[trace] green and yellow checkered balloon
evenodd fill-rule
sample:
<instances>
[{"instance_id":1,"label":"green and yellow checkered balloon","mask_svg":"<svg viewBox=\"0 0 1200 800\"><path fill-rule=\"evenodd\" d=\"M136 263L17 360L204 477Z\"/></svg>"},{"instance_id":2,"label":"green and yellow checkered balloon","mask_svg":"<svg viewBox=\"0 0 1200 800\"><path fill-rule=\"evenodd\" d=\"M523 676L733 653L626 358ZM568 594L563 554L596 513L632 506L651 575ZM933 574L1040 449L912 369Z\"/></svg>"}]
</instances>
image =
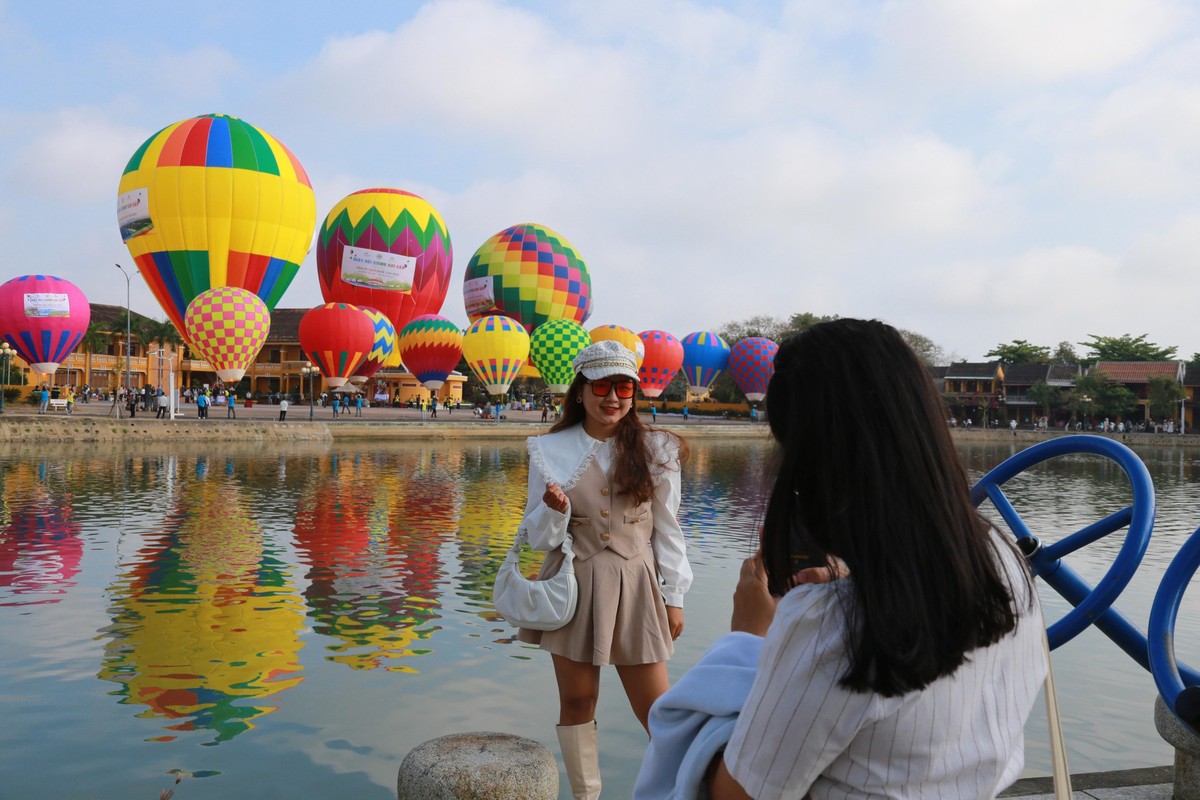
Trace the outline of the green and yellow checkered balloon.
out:
<instances>
[{"instance_id":1,"label":"green and yellow checkered balloon","mask_svg":"<svg viewBox=\"0 0 1200 800\"><path fill-rule=\"evenodd\" d=\"M557 394L564 394L575 376L572 363L578 353L592 343L591 337L580 323L567 319L555 319L543 323L536 328L530 338L530 358L541 374L551 392Z\"/></svg>"}]
</instances>

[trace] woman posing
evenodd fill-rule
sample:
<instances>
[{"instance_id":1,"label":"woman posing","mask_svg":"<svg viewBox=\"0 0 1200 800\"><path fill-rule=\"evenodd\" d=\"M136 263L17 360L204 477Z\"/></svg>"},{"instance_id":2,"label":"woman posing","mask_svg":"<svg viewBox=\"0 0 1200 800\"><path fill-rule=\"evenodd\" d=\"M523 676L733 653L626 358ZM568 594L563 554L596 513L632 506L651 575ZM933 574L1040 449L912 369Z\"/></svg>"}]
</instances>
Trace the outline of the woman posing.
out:
<instances>
[{"instance_id":1,"label":"woman posing","mask_svg":"<svg viewBox=\"0 0 1200 800\"><path fill-rule=\"evenodd\" d=\"M843 319L817 325L785 342L777 353L766 402L770 429L778 445L775 475L764 517L760 555L745 561L734 597L732 632L721 639L651 711L652 740L634 797L694 797L705 784L714 798L991 798L1020 775L1023 762L1023 726L1046 674L1041 612L1022 557L970 504L966 475L950 440L944 409L924 367L894 328L876 321ZM707 670L723 675L728 712L711 706L698 681ZM730 701L734 675L741 675L740 696Z\"/></svg>"},{"instance_id":2,"label":"woman posing","mask_svg":"<svg viewBox=\"0 0 1200 800\"><path fill-rule=\"evenodd\" d=\"M566 394L562 417L545 436L530 437L529 495L522 524L534 549L549 550L539 577L556 574L563 560L561 545L568 534L572 537L579 597L573 620L558 631L519 630L519 640L538 645L552 654L560 704L558 738L575 798L597 798L601 789L595 716L602 665L614 664L636 717L646 728L650 706L668 687L666 661L684 627L682 600L693 579L677 517L680 498L680 463L686 456L686 444L673 434L644 427L633 408L638 375L635 354L615 341L601 341L582 350L574 361L575 377Z\"/></svg>"}]
</instances>

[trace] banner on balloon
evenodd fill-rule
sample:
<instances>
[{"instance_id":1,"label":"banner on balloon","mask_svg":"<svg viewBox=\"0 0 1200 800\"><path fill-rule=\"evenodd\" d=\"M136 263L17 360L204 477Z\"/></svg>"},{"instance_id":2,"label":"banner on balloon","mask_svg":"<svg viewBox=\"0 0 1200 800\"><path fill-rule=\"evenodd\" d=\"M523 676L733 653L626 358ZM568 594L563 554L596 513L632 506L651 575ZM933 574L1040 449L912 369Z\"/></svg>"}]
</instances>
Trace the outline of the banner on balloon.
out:
<instances>
[{"instance_id":1,"label":"banner on balloon","mask_svg":"<svg viewBox=\"0 0 1200 800\"><path fill-rule=\"evenodd\" d=\"M137 236L150 232L154 227L150 212L147 189L143 187L121 194L118 199L118 222L122 241L126 241Z\"/></svg>"},{"instance_id":2,"label":"banner on balloon","mask_svg":"<svg viewBox=\"0 0 1200 800\"><path fill-rule=\"evenodd\" d=\"M342 263L342 280L356 286L382 289L406 293L411 291L414 277L417 259L413 256L385 252L350 246L343 248Z\"/></svg>"},{"instance_id":3,"label":"banner on balloon","mask_svg":"<svg viewBox=\"0 0 1200 800\"><path fill-rule=\"evenodd\" d=\"M23 303L26 316L30 318L61 317L68 317L70 313L70 307L69 296L64 293L25 293Z\"/></svg>"},{"instance_id":4,"label":"banner on balloon","mask_svg":"<svg viewBox=\"0 0 1200 800\"><path fill-rule=\"evenodd\" d=\"M464 280L464 307L468 315L475 314L491 308L495 305L495 296L493 288L493 279L489 276Z\"/></svg>"}]
</instances>

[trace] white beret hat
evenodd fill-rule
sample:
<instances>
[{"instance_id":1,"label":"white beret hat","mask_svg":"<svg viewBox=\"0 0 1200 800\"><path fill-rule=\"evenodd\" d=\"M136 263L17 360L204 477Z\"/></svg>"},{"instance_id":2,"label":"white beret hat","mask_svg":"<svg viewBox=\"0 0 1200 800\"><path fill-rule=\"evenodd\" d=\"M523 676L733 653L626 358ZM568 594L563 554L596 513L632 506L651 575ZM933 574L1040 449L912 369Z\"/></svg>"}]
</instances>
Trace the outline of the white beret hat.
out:
<instances>
[{"instance_id":1,"label":"white beret hat","mask_svg":"<svg viewBox=\"0 0 1200 800\"><path fill-rule=\"evenodd\" d=\"M618 342L611 340L603 340L585 348L578 353L573 362L574 371L577 375L581 373L590 381L608 377L621 376L632 378L635 382L639 380L635 354Z\"/></svg>"}]
</instances>

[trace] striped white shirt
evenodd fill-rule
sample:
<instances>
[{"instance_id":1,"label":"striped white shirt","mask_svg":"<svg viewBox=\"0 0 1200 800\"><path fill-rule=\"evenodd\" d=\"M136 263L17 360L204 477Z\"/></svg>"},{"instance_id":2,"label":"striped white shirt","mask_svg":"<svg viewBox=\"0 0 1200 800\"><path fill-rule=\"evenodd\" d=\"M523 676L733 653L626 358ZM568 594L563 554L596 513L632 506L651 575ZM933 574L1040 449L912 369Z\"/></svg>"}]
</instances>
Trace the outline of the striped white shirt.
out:
<instances>
[{"instance_id":1,"label":"striped white shirt","mask_svg":"<svg viewBox=\"0 0 1200 800\"><path fill-rule=\"evenodd\" d=\"M1046 674L1040 606L1029 612L1019 590L1017 606L1022 615L1016 629L998 643L973 652L955 673L935 681L922 690L889 699L873 693L852 692L838 684L848 665L844 634L845 618L838 593L851 587L816 583L795 588L782 598L767 636L755 681L724 756L731 775L756 800L780 798L831 800L875 798L940 798L944 800L991 798L1017 778L1023 766L1023 728ZM1018 555L1002 547L1010 585L1020 586Z\"/></svg>"}]
</instances>

